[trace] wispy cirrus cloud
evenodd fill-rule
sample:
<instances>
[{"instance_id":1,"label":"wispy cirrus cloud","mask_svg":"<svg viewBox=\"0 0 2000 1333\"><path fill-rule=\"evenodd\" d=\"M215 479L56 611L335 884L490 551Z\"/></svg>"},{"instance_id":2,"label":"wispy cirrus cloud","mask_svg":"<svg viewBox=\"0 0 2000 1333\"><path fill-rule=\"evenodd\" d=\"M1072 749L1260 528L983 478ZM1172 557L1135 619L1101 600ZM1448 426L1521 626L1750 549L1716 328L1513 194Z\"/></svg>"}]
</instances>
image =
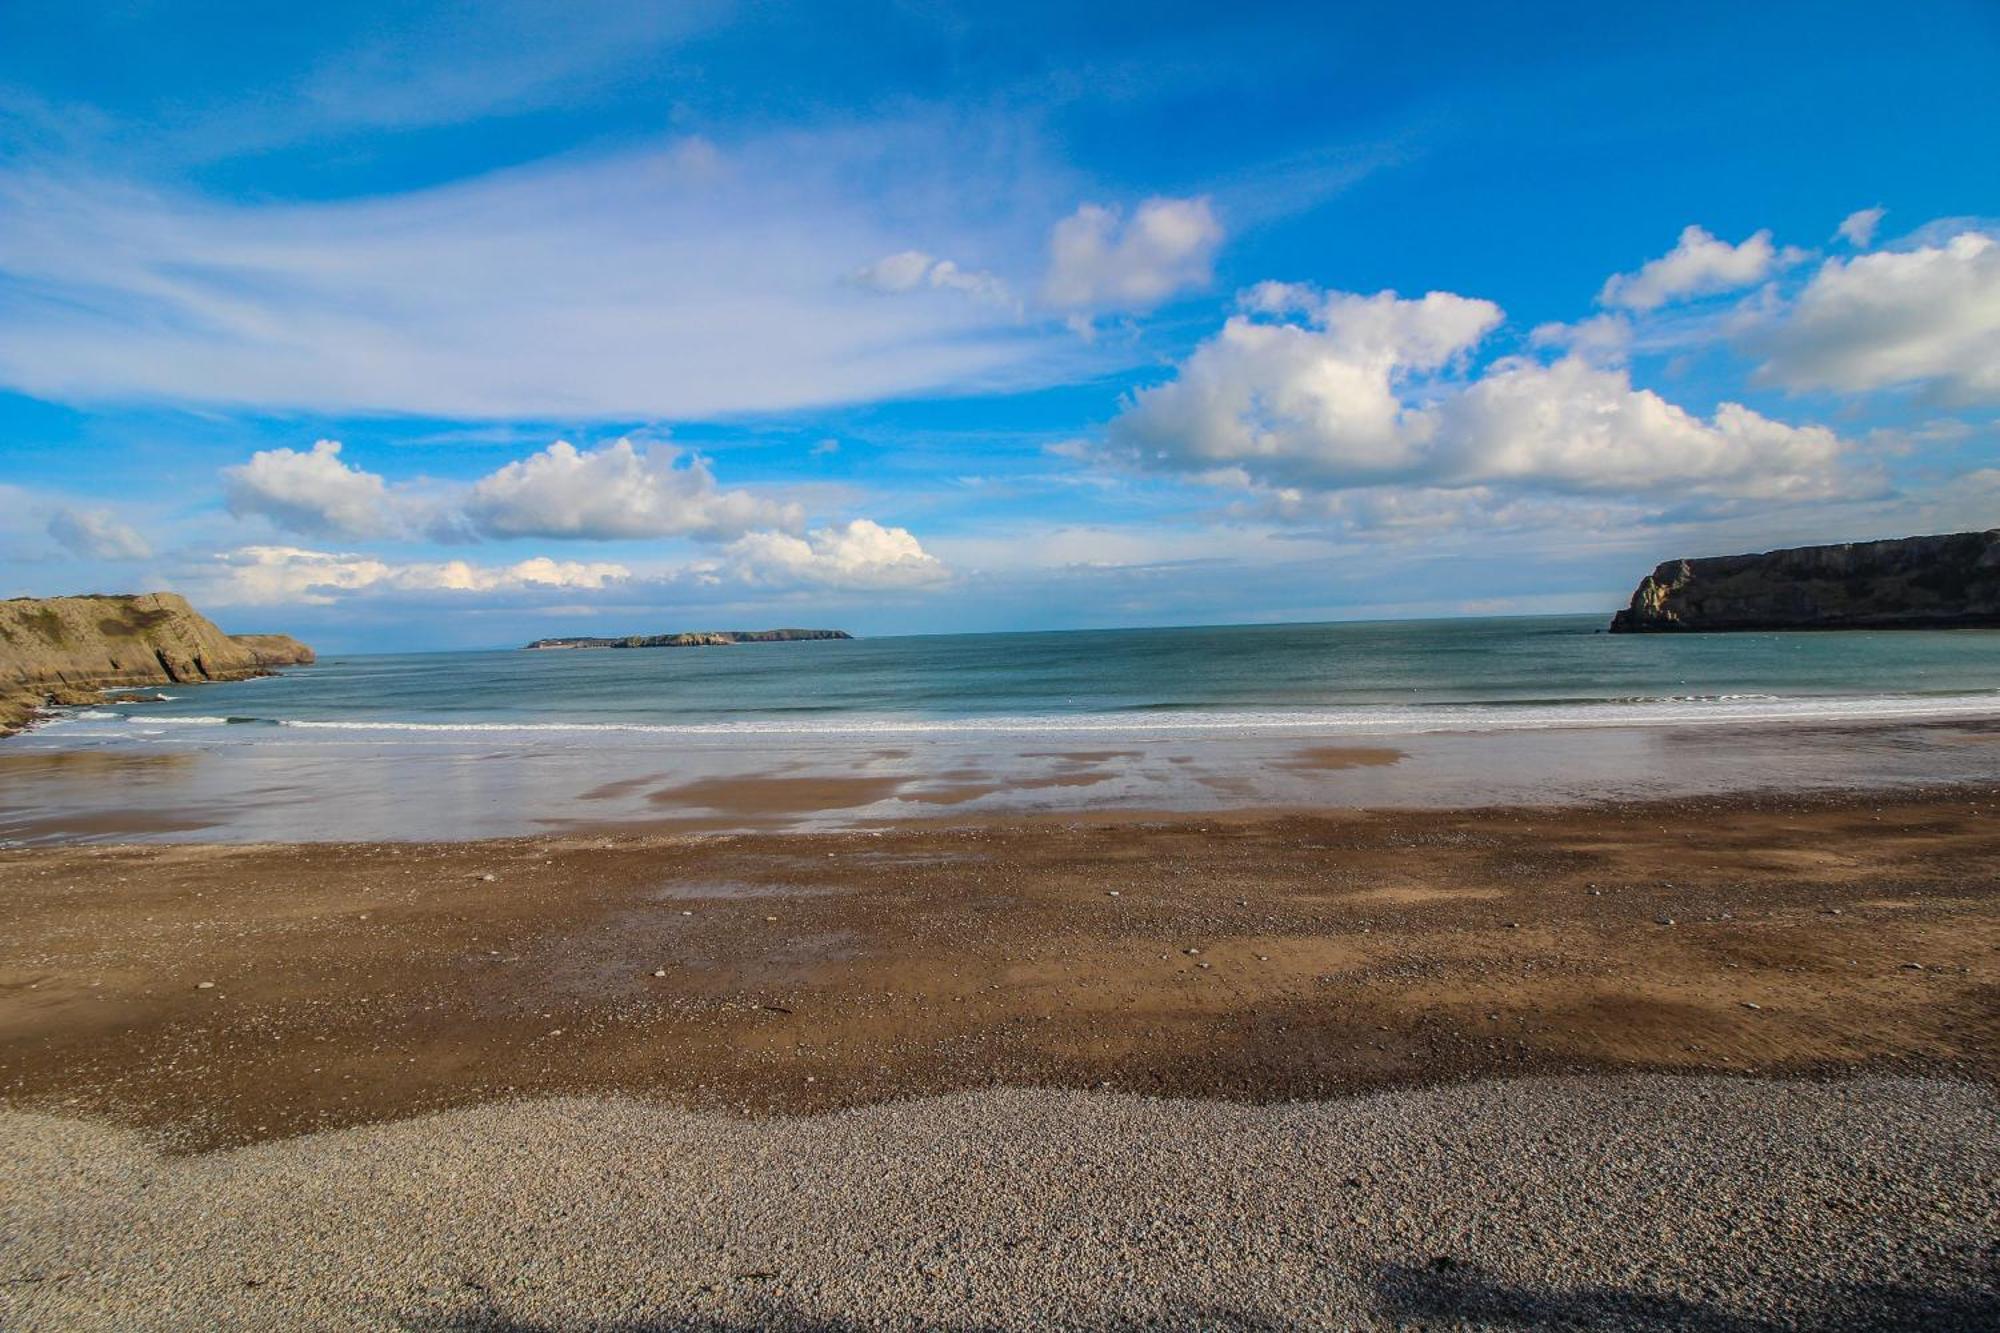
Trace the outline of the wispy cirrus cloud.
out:
<instances>
[{"instance_id":1,"label":"wispy cirrus cloud","mask_svg":"<svg viewBox=\"0 0 2000 1333\"><path fill-rule=\"evenodd\" d=\"M928 390L1045 382L1082 354L1054 325L1023 325L1005 300L884 300L847 278L922 233L951 237L973 249L1010 245L1032 253L1045 219L1000 217L964 201L1017 197L1028 211L1044 196L1032 150L979 150L977 127L902 124L775 134L726 145L695 138L604 156L562 158L406 193L320 203L230 203L112 178L17 163L0 169L0 384L39 396L75 402L159 401L243 408L423 414L462 420L520 417L680 419L858 401ZM930 264L926 283L978 293L999 290L979 266Z\"/></svg>"}]
</instances>

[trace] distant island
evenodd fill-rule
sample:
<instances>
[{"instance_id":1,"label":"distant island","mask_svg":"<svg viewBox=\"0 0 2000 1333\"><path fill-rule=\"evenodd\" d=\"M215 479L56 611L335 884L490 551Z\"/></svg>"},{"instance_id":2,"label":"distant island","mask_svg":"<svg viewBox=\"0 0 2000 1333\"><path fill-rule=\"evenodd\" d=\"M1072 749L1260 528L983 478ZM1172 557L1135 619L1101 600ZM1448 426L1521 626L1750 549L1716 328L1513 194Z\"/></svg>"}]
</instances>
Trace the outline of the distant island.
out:
<instances>
[{"instance_id":1,"label":"distant island","mask_svg":"<svg viewBox=\"0 0 2000 1333\"><path fill-rule=\"evenodd\" d=\"M613 637L570 636L540 639L525 645L525 650L688 647L728 646L742 643L847 640L855 637L844 630L780 628L754 631L707 631Z\"/></svg>"},{"instance_id":2,"label":"distant island","mask_svg":"<svg viewBox=\"0 0 2000 1333\"><path fill-rule=\"evenodd\" d=\"M1776 550L1763 553L1667 561L1641 582L1626 609L1619 611L1609 627L1612 633L1703 632L1771 630L1972 628L2000 626L2000 529L1984 531Z\"/></svg>"}]
</instances>

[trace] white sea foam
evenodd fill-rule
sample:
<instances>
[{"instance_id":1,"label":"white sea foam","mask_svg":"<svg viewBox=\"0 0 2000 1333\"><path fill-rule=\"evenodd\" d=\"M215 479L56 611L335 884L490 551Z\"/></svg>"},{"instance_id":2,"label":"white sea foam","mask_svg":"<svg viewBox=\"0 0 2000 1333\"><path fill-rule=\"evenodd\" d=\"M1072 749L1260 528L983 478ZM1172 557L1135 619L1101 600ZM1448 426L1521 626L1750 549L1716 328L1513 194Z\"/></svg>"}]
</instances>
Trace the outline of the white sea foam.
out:
<instances>
[{"instance_id":1,"label":"white sea foam","mask_svg":"<svg viewBox=\"0 0 2000 1333\"><path fill-rule=\"evenodd\" d=\"M80 720L142 721L152 728L223 728L269 735L274 722L285 733L342 733L447 737L451 735L630 736L859 736L985 734L1076 734L1217 735L1297 732L1407 734L1453 731L1517 731L1576 728L1776 724L1862 724L2000 715L2000 691L1950 695L1806 696L1781 697L1766 694L1660 697L1619 700L1413 706L1387 705L1275 710L1094 713L936 718L850 715L810 719L770 718L690 723L551 721L282 720L246 717L144 715L143 719L94 711L78 715Z\"/></svg>"}]
</instances>

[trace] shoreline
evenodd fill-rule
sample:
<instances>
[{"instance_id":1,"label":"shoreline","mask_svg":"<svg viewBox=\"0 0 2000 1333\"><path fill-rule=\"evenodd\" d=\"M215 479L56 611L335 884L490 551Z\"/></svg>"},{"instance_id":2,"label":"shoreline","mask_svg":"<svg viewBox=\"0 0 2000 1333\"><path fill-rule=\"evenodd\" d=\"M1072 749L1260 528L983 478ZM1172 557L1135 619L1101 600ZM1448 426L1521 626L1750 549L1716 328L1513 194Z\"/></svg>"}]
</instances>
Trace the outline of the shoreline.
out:
<instances>
[{"instance_id":1,"label":"shoreline","mask_svg":"<svg viewBox=\"0 0 2000 1333\"><path fill-rule=\"evenodd\" d=\"M1545 804L1579 808L1610 800L1701 799L1713 794L1938 788L1992 777L2000 728L1992 717L1945 721L1852 723L1840 726L1632 727L1398 734L950 736L923 738L696 737L669 746L656 737L575 739L474 734L385 740L271 727L159 727L151 737L93 740L50 734L0 746L0 847L128 840L201 844L423 842L438 828L462 838L899 829L934 820L975 825L1064 816L1220 818L1245 809L1264 814Z\"/></svg>"}]
</instances>

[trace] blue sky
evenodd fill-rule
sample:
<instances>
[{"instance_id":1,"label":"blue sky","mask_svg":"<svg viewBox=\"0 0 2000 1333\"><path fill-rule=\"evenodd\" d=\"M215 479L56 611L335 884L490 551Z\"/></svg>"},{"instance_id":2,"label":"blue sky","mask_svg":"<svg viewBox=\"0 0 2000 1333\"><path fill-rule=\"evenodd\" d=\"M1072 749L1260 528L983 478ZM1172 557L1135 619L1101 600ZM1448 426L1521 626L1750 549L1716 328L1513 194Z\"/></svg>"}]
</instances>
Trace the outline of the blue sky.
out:
<instances>
[{"instance_id":1,"label":"blue sky","mask_svg":"<svg viewBox=\"0 0 2000 1333\"><path fill-rule=\"evenodd\" d=\"M1991 5L1513 6L323 4L273 23L264 5L16 3L0 11L0 596L175 587L232 628L291 628L332 649L491 646L549 634L809 622L874 633L1609 609L1663 557L2000 524L2000 92L2000 13Z\"/></svg>"}]
</instances>

